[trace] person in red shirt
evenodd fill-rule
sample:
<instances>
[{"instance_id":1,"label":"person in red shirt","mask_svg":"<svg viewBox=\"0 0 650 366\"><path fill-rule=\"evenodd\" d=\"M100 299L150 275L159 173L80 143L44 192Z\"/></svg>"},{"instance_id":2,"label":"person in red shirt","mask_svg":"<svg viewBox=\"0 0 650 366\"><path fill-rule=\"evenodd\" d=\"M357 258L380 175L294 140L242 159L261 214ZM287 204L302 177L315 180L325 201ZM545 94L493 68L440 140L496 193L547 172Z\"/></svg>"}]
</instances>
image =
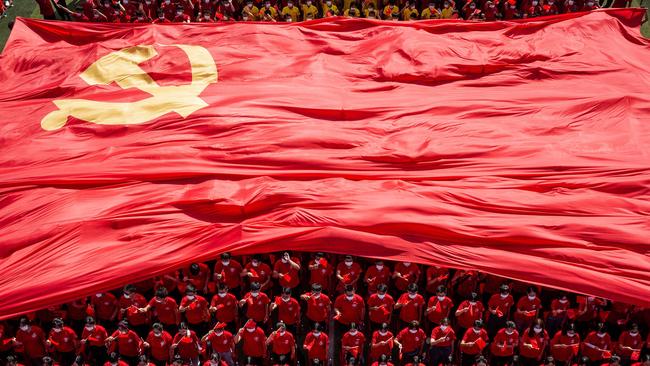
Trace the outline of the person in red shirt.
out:
<instances>
[{"instance_id":1,"label":"person in red shirt","mask_svg":"<svg viewBox=\"0 0 650 366\"><path fill-rule=\"evenodd\" d=\"M48 340L46 342L55 352L55 357L56 361L64 365L69 365L73 363L75 359L78 347L78 338L75 332L71 328L64 326L64 322L60 317L53 320L53 326L50 331Z\"/></svg>"},{"instance_id":2,"label":"person in red shirt","mask_svg":"<svg viewBox=\"0 0 650 366\"><path fill-rule=\"evenodd\" d=\"M575 321L578 332L583 334L587 331L589 327L595 323L601 310L606 304L606 300L597 298L592 296L578 296L576 301L579 305Z\"/></svg>"},{"instance_id":3,"label":"person in red shirt","mask_svg":"<svg viewBox=\"0 0 650 366\"><path fill-rule=\"evenodd\" d=\"M179 308L179 312L184 314L189 328L200 334L204 334L208 332L210 319L209 310L209 304L205 298L196 294L196 289L191 284L186 287L186 294L181 301Z\"/></svg>"},{"instance_id":4,"label":"person in red shirt","mask_svg":"<svg viewBox=\"0 0 650 366\"><path fill-rule=\"evenodd\" d=\"M446 287L441 285L438 288L436 292L436 296L430 297L428 302L427 307L425 312L427 316L427 320L435 326L439 325L443 318L448 318L452 307L454 306L453 302L447 295L447 291Z\"/></svg>"},{"instance_id":5,"label":"person in red shirt","mask_svg":"<svg viewBox=\"0 0 650 366\"><path fill-rule=\"evenodd\" d=\"M46 335L40 327L31 324L27 318L21 318L19 324L19 328L16 333L13 345L17 348L22 349L23 356L25 361L33 366L40 365L42 357L46 355Z\"/></svg>"},{"instance_id":6,"label":"person in red shirt","mask_svg":"<svg viewBox=\"0 0 650 366\"><path fill-rule=\"evenodd\" d=\"M44 19L49 20L56 20L56 16L54 10L54 9L50 0L36 0L39 6L39 8L40 12Z\"/></svg>"},{"instance_id":7,"label":"person in red shirt","mask_svg":"<svg viewBox=\"0 0 650 366\"><path fill-rule=\"evenodd\" d=\"M383 323L378 330L374 331L372 335L369 354L370 362L379 361L382 356L387 355L391 355L394 343L394 335L389 329L388 323Z\"/></svg>"},{"instance_id":8,"label":"person in red shirt","mask_svg":"<svg viewBox=\"0 0 650 366\"><path fill-rule=\"evenodd\" d=\"M152 361L158 366L164 366L170 361L171 348L173 341L171 334L163 329L163 324L159 323L154 323L152 327L152 331L149 333L143 346L149 350L151 355Z\"/></svg>"},{"instance_id":9,"label":"person in red shirt","mask_svg":"<svg viewBox=\"0 0 650 366\"><path fill-rule=\"evenodd\" d=\"M270 334L266 341L266 346L271 346L271 355L272 361L279 362L283 357L287 359L295 360L295 351L296 345L294 337L292 333L287 331L286 325L282 322L279 322L276 326L276 330Z\"/></svg>"},{"instance_id":10,"label":"person in red shirt","mask_svg":"<svg viewBox=\"0 0 650 366\"><path fill-rule=\"evenodd\" d=\"M339 292L343 292L345 285L351 285L356 288L358 280L361 276L362 272L361 266L352 259L354 258L350 255L346 255L343 262L338 264L336 272L336 277L338 281L336 289Z\"/></svg>"},{"instance_id":11,"label":"person in red shirt","mask_svg":"<svg viewBox=\"0 0 650 366\"><path fill-rule=\"evenodd\" d=\"M431 365L449 365L453 354L453 349L456 338L456 335L453 329L449 325L449 318L444 318L440 321L440 325L436 327L432 330L429 343L430 345L429 356Z\"/></svg>"},{"instance_id":12,"label":"person in red shirt","mask_svg":"<svg viewBox=\"0 0 650 366\"><path fill-rule=\"evenodd\" d=\"M500 293L492 295L488 303L487 326L487 331L490 338L493 338L498 330L505 327L505 323L509 318L511 308L514 304L514 300L510 292L509 286L506 284L502 284L500 288Z\"/></svg>"},{"instance_id":13,"label":"person in red shirt","mask_svg":"<svg viewBox=\"0 0 650 366\"><path fill-rule=\"evenodd\" d=\"M155 298L151 299L146 307L139 309L142 312L151 312L151 317L155 319L165 327L171 334L176 333L178 325L180 322L180 317L179 308L176 302L173 298L168 296L167 288L161 287L156 290Z\"/></svg>"},{"instance_id":14,"label":"person in red shirt","mask_svg":"<svg viewBox=\"0 0 650 366\"><path fill-rule=\"evenodd\" d=\"M408 286L408 292L401 295L398 300L395 306L395 309L399 309L399 319L404 324L408 324L415 320L419 322L422 316L422 310L425 304L424 299L418 292L418 288L417 284L413 283Z\"/></svg>"},{"instance_id":15,"label":"person in red shirt","mask_svg":"<svg viewBox=\"0 0 650 366\"><path fill-rule=\"evenodd\" d=\"M641 361L637 362L631 364L631 366L650 366L650 354L645 354L641 359Z\"/></svg>"},{"instance_id":16,"label":"person in red shirt","mask_svg":"<svg viewBox=\"0 0 650 366\"><path fill-rule=\"evenodd\" d=\"M89 308L88 300L87 296L65 304L66 307L71 328L77 333L80 333L83 329L85 322L87 316L91 315L92 311Z\"/></svg>"},{"instance_id":17,"label":"person in red shirt","mask_svg":"<svg viewBox=\"0 0 650 366\"><path fill-rule=\"evenodd\" d=\"M148 313L140 310L149 304L144 296L136 292L135 286L131 285L126 285L123 290L123 294L119 300L119 306L120 310L118 320L127 319L130 328L140 336L145 336L149 330L150 318Z\"/></svg>"},{"instance_id":18,"label":"person in red shirt","mask_svg":"<svg viewBox=\"0 0 650 366\"><path fill-rule=\"evenodd\" d=\"M80 351L88 362L94 365L103 365L107 357L105 344L108 337L108 333L104 327L100 325L96 325L94 318L90 316L86 318L86 323L81 335L81 339L80 341L81 347Z\"/></svg>"},{"instance_id":19,"label":"person in red shirt","mask_svg":"<svg viewBox=\"0 0 650 366\"><path fill-rule=\"evenodd\" d=\"M599 8L599 7L593 0L590 0L586 1L582 9L582 11L591 11Z\"/></svg>"},{"instance_id":20,"label":"person in red shirt","mask_svg":"<svg viewBox=\"0 0 650 366\"><path fill-rule=\"evenodd\" d=\"M181 271L183 275L182 280L178 282L178 291L183 294L187 285L191 284L200 292L204 295L208 293L208 284L210 277L210 269L206 264L202 263L193 263Z\"/></svg>"},{"instance_id":21,"label":"person in red shirt","mask_svg":"<svg viewBox=\"0 0 650 366\"><path fill-rule=\"evenodd\" d=\"M143 342L141 338L132 330L129 329L128 321L122 320L119 324L118 329L111 336L106 339L106 342L111 352L117 352L123 360L130 364L136 364L138 357L141 353Z\"/></svg>"},{"instance_id":22,"label":"person in red shirt","mask_svg":"<svg viewBox=\"0 0 650 366\"><path fill-rule=\"evenodd\" d=\"M129 366L129 363L125 362L124 360L120 359L121 357L116 352L112 352L108 357L108 359L104 364L104 366Z\"/></svg>"},{"instance_id":23,"label":"person in red shirt","mask_svg":"<svg viewBox=\"0 0 650 366\"><path fill-rule=\"evenodd\" d=\"M421 358L417 355L413 357L413 361L408 363L404 364L404 366L426 366L425 364L421 362Z\"/></svg>"},{"instance_id":24,"label":"person in red shirt","mask_svg":"<svg viewBox=\"0 0 650 366\"><path fill-rule=\"evenodd\" d=\"M178 333L174 337L170 348L173 353L180 356L183 362L193 365L199 365L199 356L202 349L199 343L199 339L194 331L189 329L188 325L183 322L181 322Z\"/></svg>"},{"instance_id":25,"label":"person in red shirt","mask_svg":"<svg viewBox=\"0 0 650 366\"><path fill-rule=\"evenodd\" d=\"M461 366L472 366L477 356L481 355L489 340L487 331L483 328L483 324L482 320L476 320L472 328L467 329L460 343L460 348Z\"/></svg>"},{"instance_id":26,"label":"person in red shirt","mask_svg":"<svg viewBox=\"0 0 650 366\"><path fill-rule=\"evenodd\" d=\"M339 295L336 299L334 305L335 318L338 324L346 327L353 323L362 324L365 317L365 306L363 298L359 295L355 293L354 287L351 285L346 285L344 294Z\"/></svg>"},{"instance_id":27,"label":"person in red shirt","mask_svg":"<svg viewBox=\"0 0 650 366\"><path fill-rule=\"evenodd\" d=\"M223 322L218 322L215 326L213 330L211 330L202 338L202 342L209 345L213 354L218 354L220 358L227 366L234 366L233 356L235 347L234 337L232 333L226 330L227 324Z\"/></svg>"},{"instance_id":28,"label":"person in red shirt","mask_svg":"<svg viewBox=\"0 0 650 366\"><path fill-rule=\"evenodd\" d=\"M426 271L426 292L429 294L434 294L437 290L438 286L442 285L446 286L448 282L449 278L449 269L438 266L429 266Z\"/></svg>"},{"instance_id":29,"label":"person in red shirt","mask_svg":"<svg viewBox=\"0 0 650 366\"><path fill-rule=\"evenodd\" d=\"M567 293L561 293L558 297L552 300L550 307L550 311L546 319L546 329L550 335L555 335L564 325L568 317L568 311L571 305L566 294Z\"/></svg>"},{"instance_id":30,"label":"person in red shirt","mask_svg":"<svg viewBox=\"0 0 650 366\"><path fill-rule=\"evenodd\" d=\"M172 20L173 23L188 23L192 22L190 16L186 14L183 6L181 5L180 5L176 7L176 12L174 17Z\"/></svg>"},{"instance_id":31,"label":"person in red shirt","mask_svg":"<svg viewBox=\"0 0 650 366\"><path fill-rule=\"evenodd\" d=\"M171 23L171 21L166 17L164 12L162 9L158 9L157 14L157 18L153 19L152 22L154 24Z\"/></svg>"},{"instance_id":32,"label":"person in red shirt","mask_svg":"<svg viewBox=\"0 0 650 366\"><path fill-rule=\"evenodd\" d=\"M312 285L312 291L305 294L301 295L301 299L307 303L306 316L311 322L320 323L326 331L330 316L331 308L331 301L328 296L322 293L322 288L320 284L316 283Z\"/></svg>"},{"instance_id":33,"label":"person in red shirt","mask_svg":"<svg viewBox=\"0 0 650 366\"><path fill-rule=\"evenodd\" d=\"M118 308L118 302L116 297L112 293L108 292L99 293L91 298L91 305L96 318L97 322L105 327L110 328L115 320L117 316Z\"/></svg>"},{"instance_id":34,"label":"person in red shirt","mask_svg":"<svg viewBox=\"0 0 650 366\"><path fill-rule=\"evenodd\" d=\"M293 288L297 287L300 282L300 274L299 272L301 268L298 257L291 257L288 252L284 252L281 258L276 261L274 265L273 274L273 278L278 279L280 286L283 287Z\"/></svg>"},{"instance_id":35,"label":"person in red shirt","mask_svg":"<svg viewBox=\"0 0 650 366\"><path fill-rule=\"evenodd\" d=\"M381 260L376 261L374 266L369 267L366 271L364 278L364 282L367 284L367 288L369 293L376 293L378 285L382 284L389 285L391 276L390 269L384 264L385 263Z\"/></svg>"},{"instance_id":36,"label":"person in red shirt","mask_svg":"<svg viewBox=\"0 0 650 366\"><path fill-rule=\"evenodd\" d=\"M326 291L324 292L329 292L332 273L333 275L333 270L331 264L328 262L323 253L316 253L313 261L309 265L308 267L310 274L309 284L312 285L317 283Z\"/></svg>"},{"instance_id":37,"label":"person in red shirt","mask_svg":"<svg viewBox=\"0 0 650 366\"><path fill-rule=\"evenodd\" d=\"M550 347L551 356L559 363L566 365L570 365L572 360L578 353L578 348L580 344L580 336L576 333L576 328L574 324L568 324L565 329L556 333L550 343L551 349Z\"/></svg>"},{"instance_id":38,"label":"person in red shirt","mask_svg":"<svg viewBox=\"0 0 650 366\"><path fill-rule=\"evenodd\" d=\"M237 296L240 291L240 286L243 274L242 275L243 269L239 262L231 258L230 253L223 253L221 256L221 260L216 262L214 269L214 281L225 284L230 290L233 293Z\"/></svg>"},{"instance_id":39,"label":"person in red shirt","mask_svg":"<svg viewBox=\"0 0 650 366\"><path fill-rule=\"evenodd\" d=\"M354 323L350 323L350 329L343 336L341 342L341 348L342 350L341 355L343 360L349 360L350 358L361 359L364 353L364 346L366 339L364 334L357 329L357 325Z\"/></svg>"},{"instance_id":40,"label":"person in red shirt","mask_svg":"<svg viewBox=\"0 0 650 366\"><path fill-rule=\"evenodd\" d=\"M249 319L246 323L244 327L240 328L234 340L236 344L242 342L242 349L244 357L250 357L255 365L261 365L266 354L266 337L262 328L258 327L256 323L253 319Z\"/></svg>"},{"instance_id":41,"label":"person in red shirt","mask_svg":"<svg viewBox=\"0 0 650 366\"><path fill-rule=\"evenodd\" d=\"M494 2L490 0L487 0L483 9L483 13L486 21L493 21L497 20L498 11Z\"/></svg>"},{"instance_id":42,"label":"person in red shirt","mask_svg":"<svg viewBox=\"0 0 650 366\"><path fill-rule=\"evenodd\" d=\"M544 330L544 324L542 319L536 319L532 326L522 334L519 352L520 356L520 360L523 366L536 366L540 364L543 355L549 343L549 336L546 330Z\"/></svg>"},{"instance_id":43,"label":"person in red shirt","mask_svg":"<svg viewBox=\"0 0 650 366\"><path fill-rule=\"evenodd\" d=\"M204 365L209 366L232 366L229 364L224 360L222 360L221 356L217 353L213 353L208 361L204 363Z\"/></svg>"},{"instance_id":44,"label":"person in red shirt","mask_svg":"<svg viewBox=\"0 0 650 366\"><path fill-rule=\"evenodd\" d=\"M393 297L386 293L388 288L386 284L382 283L377 288L377 292L369 296L367 303L368 307L368 317L370 321L371 329L377 329L384 323L391 323L392 314L395 304Z\"/></svg>"},{"instance_id":45,"label":"person in red shirt","mask_svg":"<svg viewBox=\"0 0 650 366\"><path fill-rule=\"evenodd\" d=\"M602 362L603 359L610 358L606 355L611 354L612 346L610 335L606 332L606 327L603 323L599 323L596 331L593 331L587 335L582 344L581 353L585 356L593 363L598 362Z\"/></svg>"},{"instance_id":46,"label":"person in red shirt","mask_svg":"<svg viewBox=\"0 0 650 366\"><path fill-rule=\"evenodd\" d=\"M273 313L277 308L277 317L278 321L283 323L287 327L291 333L297 332L300 321L301 308L297 300L291 296L291 288L283 288L281 296L276 296L274 302L270 304L270 312Z\"/></svg>"},{"instance_id":47,"label":"person in red shirt","mask_svg":"<svg viewBox=\"0 0 650 366\"><path fill-rule=\"evenodd\" d=\"M516 0L507 0L509 1L503 3L504 10L503 11L503 20L509 20L516 19L521 17L521 15L517 8L517 4ZM572 1L574 0L569 0Z\"/></svg>"},{"instance_id":48,"label":"person in red shirt","mask_svg":"<svg viewBox=\"0 0 650 366\"><path fill-rule=\"evenodd\" d=\"M536 294L535 287L529 287L526 296L522 296L517 302L516 309L514 316L514 320L518 331L520 332L530 327L535 319L540 315L541 301Z\"/></svg>"},{"instance_id":49,"label":"person in red shirt","mask_svg":"<svg viewBox=\"0 0 650 366\"><path fill-rule=\"evenodd\" d=\"M395 343L400 351L400 358L405 362L411 362L414 356L422 356L423 348L426 339L426 335L423 330L419 326L419 321L413 320L406 329L405 328L399 332L395 339Z\"/></svg>"},{"instance_id":50,"label":"person in red shirt","mask_svg":"<svg viewBox=\"0 0 650 366\"><path fill-rule=\"evenodd\" d=\"M259 255L254 255L249 263L245 267L242 272L245 278L248 280L249 286L254 282L257 282L261 284L261 290L265 291L271 288L271 278L272 272L270 266L262 261L262 257Z\"/></svg>"},{"instance_id":51,"label":"person in red shirt","mask_svg":"<svg viewBox=\"0 0 650 366\"><path fill-rule=\"evenodd\" d=\"M323 365L325 361L329 359L329 339L328 335L322 332L322 326L317 322L314 326L313 331L309 332L306 336L303 343L303 347L308 366Z\"/></svg>"},{"instance_id":52,"label":"person in red shirt","mask_svg":"<svg viewBox=\"0 0 650 366\"><path fill-rule=\"evenodd\" d=\"M245 294L242 300L239 301L239 308L246 306L246 317L252 319L256 322L266 324L268 320L270 300L266 294L260 291L261 285L256 282L251 285L251 291Z\"/></svg>"},{"instance_id":53,"label":"person in red shirt","mask_svg":"<svg viewBox=\"0 0 650 366\"><path fill-rule=\"evenodd\" d=\"M617 353L622 359L622 363L626 365L630 364L632 354L636 352L640 353L643 347L644 343L639 331L637 323L633 323L628 330L622 332L618 339L617 348Z\"/></svg>"},{"instance_id":54,"label":"person in red shirt","mask_svg":"<svg viewBox=\"0 0 650 366\"><path fill-rule=\"evenodd\" d=\"M483 303L479 301L479 295L475 292L470 294L469 298L461 303L456 310L455 315L456 316L459 334L464 334L467 329L471 328L476 320L482 319L484 312L484 307Z\"/></svg>"},{"instance_id":55,"label":"person in red shirt","mask_svg":"<svg viewBox=\"0 0 650 366\"><path fill-rule=\"evenodd\" d=\"M209 310L212 313L216 313L216 321L227 324L230 330L233 331L238 318L238 301L234 294L228 292L228 287L222 283L218 285L218 292L212 298Z\"/></svg>"},{"instance_id":56,"label":"person in red shirt","mask_svg":"<svg viewBox=\"0 0 650 366\"><path fill-rule=\"evenodd\" d=\"M519 334L516 329L516 324L512 321L506 321L506 327L499 330L495 336L490 347L493 358L493 363L497 366L505 366L511 363L514 354L519 345Z\"/></svg>"},{"instance_id":57,"label":"person in red shirt","mask_svg":"<svg viewBox=\"0 0 650 366\"><path fill-rule=\"evenodd\" d=\"M421 272L419 266L410 262L398 262L395 266L393 274L393 277L395 281L395 286L399 292L403 292L407 290L407 289L410 284L414 284L418 282Z\"/></svg>"},{"instance_id":58,"label":"person in red shirt","mask_svg":"<svg viewBox=\"0 0 650 366\"><path fill-rule=\"evenodd\" d=\"M390 362L389 363L389 358L386 354L382 354L379 358L372 363L371 366L393 366L394 364Z\"/></svg>"}]
</instances>

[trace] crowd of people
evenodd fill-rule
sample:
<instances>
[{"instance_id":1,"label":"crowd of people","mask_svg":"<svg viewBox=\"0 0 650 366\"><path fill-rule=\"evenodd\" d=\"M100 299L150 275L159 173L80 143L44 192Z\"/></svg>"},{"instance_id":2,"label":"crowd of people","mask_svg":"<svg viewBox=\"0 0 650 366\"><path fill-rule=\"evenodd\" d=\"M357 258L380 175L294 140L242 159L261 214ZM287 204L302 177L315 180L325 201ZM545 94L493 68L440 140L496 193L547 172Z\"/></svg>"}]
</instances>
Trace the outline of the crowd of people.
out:
<instances>
[{"instance_id":1,"label":"crowd of people","mask_svg":"<svg viewBox=\"0 0 650 366\"><path fill-rule=\"evenodd\" d=\"M599 7L597 0L399 0L81 0L71 10L65 0L37 0L42 16L47 19L58 19L86 22L155 23L172 23L239 21L294 22L334 16L359 17L377 19L410 21L424 19L460 19L480 21L506 20L593 10ZM615 0L621 2L620 6L626 6L626 0Z\"/></svg>"},{"instance_id":2,"label":"crowd of people","mask_svg":"<svg viewBox=\"0 0 650 366\"><path fill-rule=\"evenodd\" d=\"M225 252L218 260L205 263L193 263L187 267L112 291L104 292L0 322L0 359L7 366L157 365L316 365L513 366L650 366L649 341L650 309L536 286L474 271L319 253L283 253L234 257Z\"/></svg>"}]
</instances>

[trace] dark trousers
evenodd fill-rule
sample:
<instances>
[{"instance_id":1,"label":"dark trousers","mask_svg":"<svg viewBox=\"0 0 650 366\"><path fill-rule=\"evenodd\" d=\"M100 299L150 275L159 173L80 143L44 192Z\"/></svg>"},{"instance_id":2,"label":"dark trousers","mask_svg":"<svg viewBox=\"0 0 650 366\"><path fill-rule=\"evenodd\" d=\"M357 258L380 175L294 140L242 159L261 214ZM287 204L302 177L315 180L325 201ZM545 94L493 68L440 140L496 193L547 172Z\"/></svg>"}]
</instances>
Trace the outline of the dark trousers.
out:
<instances>
[{"instance_id":1,"label":"dark trousers","mask_svg":"<svg viewBox=\"0 0 650 366\"><path fill-rule=\"evenodd\" d=\"M102 346L87 346L85 354L85 358L89 364L94 365L102 365L106 362L107 356L107 352L106 347Z\"/></svg>"},{"instance_id":2,"label":"dark trousers","mask_svg":"<svg viewBox=\"0 0 650 366\"><path fill-rule=\"evenodd\" d=\"M74 363L76 356L75 352L73 351L71 352L57 352L55 356L56 360L58 361L61 366L70 366Z\"/></svg>"},{"instance_id":3,"label":"dark trousers","mask_svg":"<svg viewBox=\"0 0 650 366\"><path fill-rule=\"evenodd\" d=\"M430 348L429 355L429 360L428 365L432 366L445 365L449 364L449 357L452 351L452 347L450 346L442 347L434 346Z\"/></svg>"}]
</instances>

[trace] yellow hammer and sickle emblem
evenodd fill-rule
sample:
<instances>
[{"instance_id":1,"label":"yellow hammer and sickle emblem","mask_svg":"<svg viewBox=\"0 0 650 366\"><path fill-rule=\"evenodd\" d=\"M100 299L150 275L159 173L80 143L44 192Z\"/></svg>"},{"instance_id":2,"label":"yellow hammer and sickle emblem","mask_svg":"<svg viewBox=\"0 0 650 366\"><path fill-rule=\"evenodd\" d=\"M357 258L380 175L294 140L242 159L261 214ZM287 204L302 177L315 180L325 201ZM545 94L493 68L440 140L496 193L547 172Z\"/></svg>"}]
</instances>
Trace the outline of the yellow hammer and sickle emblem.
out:
<instances>
[{"instance_id":1,"label":"yellow hammer and sickle emblem","mask_svg":"<svg viewBox=\"0 0 650 366\"><path fill-rule=\"evenodd\" d=\"M201 46L185 45L174 45L185 52L190 62L192 77L191 83L186 85L161 86L137 65L158 55L153 45L140 45L113 52L101 58L86 69L80 76L88 85L107 85L114 82L123 89L136 88L148 93L151 97L135 102L107 102L83 99L63 99L53 101L58 110L51 112L42 119L41 126L44 130L55 130L65 126L69 116L91 123L109 125L140 124L153 120L170 112L175 112L184 118L196 111L209 105L199 96L208 85L217 81L217 70L215 62L208 50Z\"/></svg>"}]
</instances>

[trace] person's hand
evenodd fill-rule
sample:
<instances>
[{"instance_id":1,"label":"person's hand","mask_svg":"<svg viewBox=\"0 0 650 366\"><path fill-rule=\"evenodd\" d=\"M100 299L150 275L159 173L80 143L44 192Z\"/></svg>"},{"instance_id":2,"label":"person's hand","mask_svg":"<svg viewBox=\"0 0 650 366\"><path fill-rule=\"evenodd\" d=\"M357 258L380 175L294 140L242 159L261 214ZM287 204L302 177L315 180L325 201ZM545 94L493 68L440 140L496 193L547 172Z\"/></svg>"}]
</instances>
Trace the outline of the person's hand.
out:
<instances>
[{"instance_id":1,"label":"person's hand","mask_svg":"<svg viewBox=\"0 0 650 366\"><path fill-rule=\"evenodd\" d=\"M215 307L210 307L209 310L211 312L216 312L217 310L217 308Z\"/></svg>"},{"instance_id":2,"label":"person's hand","mask_svg":"<svg viewBox=\"0 0 650 366\"><path fill-rule=\"evenodd\" d=\"M144 347L149 348L150 346L148 342L144 342L143 345Z\"/></svg>"},{"instance_id":3,"label":"person's hand","mask_svg":"<svg viewBox=\"0 0 650 366\"><path fill-rule=\"evenodd\" d=\"M84 344L88 341L86 339L82 339L80 342L83 344Z\"/></svg>"},{"instance_id":4,"label":"person's hand","mask_svg":"<svg viewBox=\"0 0 650 366\"><path fill-rule=\"evenodd\" d=\"M47 340L46 342L47 346L51 346L52 344L50 340Z\"/></svg>"}]
</instances>

